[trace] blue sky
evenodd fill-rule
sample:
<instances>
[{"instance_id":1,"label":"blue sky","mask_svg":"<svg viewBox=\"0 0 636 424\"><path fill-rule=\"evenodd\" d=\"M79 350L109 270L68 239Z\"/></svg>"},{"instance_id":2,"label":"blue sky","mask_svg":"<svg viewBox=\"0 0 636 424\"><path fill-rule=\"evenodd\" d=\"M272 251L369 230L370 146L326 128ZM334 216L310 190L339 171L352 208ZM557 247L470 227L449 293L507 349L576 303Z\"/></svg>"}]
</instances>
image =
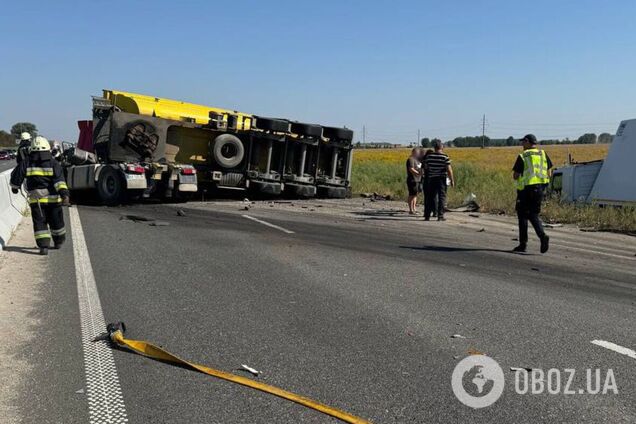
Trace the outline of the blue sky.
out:
<instances>
[{"instance_id":1,"label":"blue sky","mask_svg":"<svg viewBox=\"0 0 636 424\"><path fill-rule=\"evenodd\" d=\"M329 1L152 1L4 1L0 18L0 129L8 130L16 121L33 121L48 138L77 140L76 120L90 118L90 96L111 88L230 108L251 113L353 128L360 139L363 125L367 127L367 141L415 142L419 128L422 136L449 138L480 133L482 113L487 115L487 134L495 138L534 132L541 138L577 136L586 131L614 132L620 120L636 117L636 34L634 1Z\"/></svg>"}]
</instances>

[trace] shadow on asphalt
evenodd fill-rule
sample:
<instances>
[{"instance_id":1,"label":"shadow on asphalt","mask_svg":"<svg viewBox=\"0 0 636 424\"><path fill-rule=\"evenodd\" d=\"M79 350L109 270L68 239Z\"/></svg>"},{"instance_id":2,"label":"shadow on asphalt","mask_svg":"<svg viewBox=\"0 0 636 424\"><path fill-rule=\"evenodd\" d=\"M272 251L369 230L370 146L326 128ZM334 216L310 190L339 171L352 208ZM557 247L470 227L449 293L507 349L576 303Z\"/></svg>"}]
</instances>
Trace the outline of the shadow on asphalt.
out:
<instances>
[{"instance_id":1,"label":"shadow on asphalt","mask_svg":"<svg viewBox=\"0 0 636 424\"><path fill-rule=\"evenodd\" d=\"M39 255L39 249L36 247L32 247L12 246L6 246L2 249L5 251L13 252L17 252L26 254Z\"/></svg>"},{"instance_id":2,"label":"shadow on asphalt","mask_svg":"<svg viewBox=\"0 0 636 424\"><path fill-rule=\"evenodd\" d=\"M405 249L415 250L422 251L447 252L474 252L478 251L491 252L497 252L513 254L518 254L510 249L506 250L502 249L478 248L459 247L439 246L399 246L400 248Z\"/></svg>"}]
</instances>

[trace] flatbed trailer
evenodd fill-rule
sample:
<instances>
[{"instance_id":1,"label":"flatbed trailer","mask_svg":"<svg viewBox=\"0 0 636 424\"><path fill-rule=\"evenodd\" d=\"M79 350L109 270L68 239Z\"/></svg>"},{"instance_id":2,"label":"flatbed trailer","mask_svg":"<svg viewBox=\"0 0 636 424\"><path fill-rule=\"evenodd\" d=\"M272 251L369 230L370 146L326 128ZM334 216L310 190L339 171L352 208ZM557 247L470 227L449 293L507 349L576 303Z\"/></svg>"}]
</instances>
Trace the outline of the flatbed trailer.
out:
<instances>
[{"instance_id":1,"label":"flatbed trailer","mask_svg":"<svg viewBox=\"0 0 636 424\"><path fill-rule=\"evenodd\" d=\"M158 131L159 138L175 153L174 161L191 164L196 168L200 190L220 190L229 189L249 191L272 196L283 194L293 197L312 197L319 192L328 197L342 197L350 191L349 186L351 167L351 144L353 132L345 128L336 128L290 121L285 119L269 118L232 110L113 90L104 90L104 98L121 112L137 115L140 120L151 119L160 119L170 123L164 131Z\"/></svg>"}]
</instances>

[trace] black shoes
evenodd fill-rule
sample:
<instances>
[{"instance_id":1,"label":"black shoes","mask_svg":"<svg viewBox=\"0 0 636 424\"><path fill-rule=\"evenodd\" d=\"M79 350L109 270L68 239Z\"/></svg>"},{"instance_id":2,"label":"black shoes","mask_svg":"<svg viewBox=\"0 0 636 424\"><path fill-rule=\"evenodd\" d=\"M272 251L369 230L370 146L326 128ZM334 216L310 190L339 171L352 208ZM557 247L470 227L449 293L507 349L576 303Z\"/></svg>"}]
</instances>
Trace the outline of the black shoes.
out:
<instances>
[{"instance_id":1,"label":"black shoes","mask_svg":"<svg viewBox=\"0 0 636 424\"><path fill-rule=\"evenodd\" d=\"M541 242L540 251L542 254L547 252L549 249L549 236L545 235L540 239ZM526 252L527 248L525 244L520 244L516 247L511 251L515 252L520 253Z\"/></svg>"},{"instance_id":2,"label":"black shoes","mask_svg":"<svg viewBox=\"0 0 636 424\"><path fill-rule=\"evenodd\" d=\"M46 247L41 247L39 251L39 254L44 256L48 255L48 248Z\"/></svg>"}]
</instances>

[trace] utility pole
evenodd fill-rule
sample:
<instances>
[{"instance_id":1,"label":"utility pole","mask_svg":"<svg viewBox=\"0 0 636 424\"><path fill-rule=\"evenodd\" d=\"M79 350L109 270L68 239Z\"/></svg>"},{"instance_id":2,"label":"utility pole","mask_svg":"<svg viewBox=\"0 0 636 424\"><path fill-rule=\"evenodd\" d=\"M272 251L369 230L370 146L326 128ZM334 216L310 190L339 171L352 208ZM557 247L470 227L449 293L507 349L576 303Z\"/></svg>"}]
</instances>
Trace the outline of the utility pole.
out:
<instances>
[{"instance_id":1,"label":"utility pole","mask_svg":"<svg viewBox=\"0 0 636 424\"><path fill-rule=\"evenodd\" d=\"M367 126L363 125L362 134L363 132L363 144L366 143L366 127Z\"/></svg>"},{"instance_id":2,"label":"utility pole","mask_svg":"<svg viewBox=\"0 0 636 424\"><path fill-rule=\"evenodd\" d=\"M484 113L482 120L482 149L485 148L485 115Z\"/></svg>"},{"instance_id":3,"label":"utility pole","mask_svg":"<svg viewBox=\"0 0 636 424\"><path fill-rule=\"evenodd\" d=\"M420 129L418 129L417 131L417 135L416 148L418 145L419 147L421 142L420 133Z\"/></svg>"}]
</instances>

